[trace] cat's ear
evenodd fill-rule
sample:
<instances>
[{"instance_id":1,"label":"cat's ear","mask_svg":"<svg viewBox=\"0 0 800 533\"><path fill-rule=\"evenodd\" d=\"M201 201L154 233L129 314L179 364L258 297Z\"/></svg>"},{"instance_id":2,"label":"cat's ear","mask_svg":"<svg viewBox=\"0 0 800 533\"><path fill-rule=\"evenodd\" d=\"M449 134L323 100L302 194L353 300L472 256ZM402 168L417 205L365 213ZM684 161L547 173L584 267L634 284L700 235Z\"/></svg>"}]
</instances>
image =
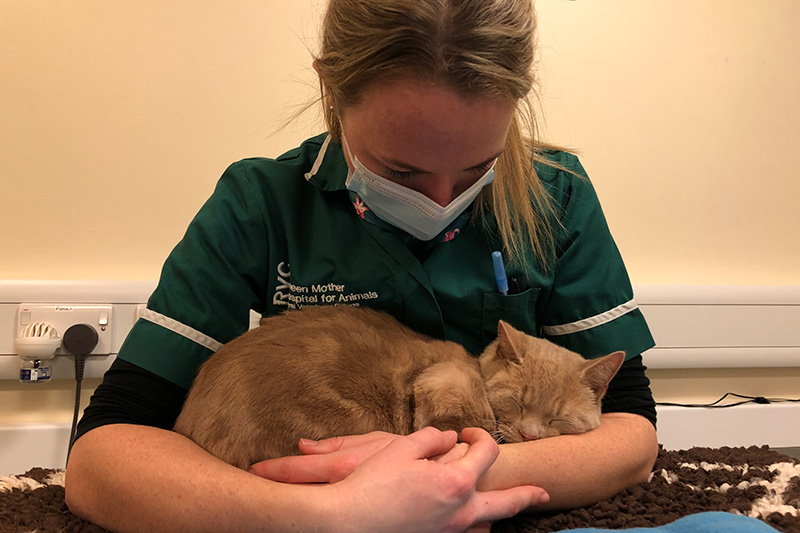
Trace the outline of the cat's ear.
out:
<instances>
[{"instance_id":1,"label":"cat's ear","mask_svg":"<svg viewBox=\"0 0 800 533\"><path fill-rule=\"evenodd\" d=\"M584 370L584 374L583 379L592 390L599 402L606 393L610 382L623 363L625 358L625 353L622 351L618 351L611 354L589 361Z\"/></svg>"},{"instance_id":2,"label":"cat's ear","mask_svg":"<svg viewBox=\"0 0 800 533\"><path fill-rule=\"evenodd\" d=\"M519 336L522 334L505 321L500 320L498 324L498 337L497 354L498 358L515 364L520 364L522 360L523 350L521 345L520 347Z\"/></svg>"}]
</instances>

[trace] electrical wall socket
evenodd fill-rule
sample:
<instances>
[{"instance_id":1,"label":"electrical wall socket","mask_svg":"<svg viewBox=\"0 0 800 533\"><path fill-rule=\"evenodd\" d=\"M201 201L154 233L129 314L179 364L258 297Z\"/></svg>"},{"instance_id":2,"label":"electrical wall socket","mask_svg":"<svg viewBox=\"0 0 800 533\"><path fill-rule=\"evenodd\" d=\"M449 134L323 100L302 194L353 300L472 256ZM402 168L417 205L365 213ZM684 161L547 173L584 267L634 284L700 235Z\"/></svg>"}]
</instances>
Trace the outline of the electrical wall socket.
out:
<instances>
[{"instance_id":1,"label":"electrical wall socket","mask_svg":"<svg viewBox=\"0 0 800 533\"><path fill-rule=\"evenodd\" d=\"M92 327L97 331L98 337L97 345L90 355L105 355L111 353L112 341L113 307L109 304L67 304L63 303L55 304L23 304L18 307L15 333L15 337L28 325L40 322L48 323L56 329L59 337L63 337L68 328L77 324L86 324ZM68 353L63 347L59 347L55 355L67 355Z\"/></svg>"}]
</instances>

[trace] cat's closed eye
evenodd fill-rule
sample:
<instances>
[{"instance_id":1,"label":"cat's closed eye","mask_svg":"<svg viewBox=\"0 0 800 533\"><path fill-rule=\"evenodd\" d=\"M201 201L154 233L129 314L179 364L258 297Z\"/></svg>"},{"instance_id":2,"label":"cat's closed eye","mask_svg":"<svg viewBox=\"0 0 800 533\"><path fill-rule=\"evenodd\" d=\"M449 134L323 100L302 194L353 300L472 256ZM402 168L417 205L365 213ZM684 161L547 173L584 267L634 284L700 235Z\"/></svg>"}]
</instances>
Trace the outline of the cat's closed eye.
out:
<instances>
[{"instance_id":1,"label":"cat's closed eye","mask_svg":"<svg viewBox=\"0 0 800 533\"><path fill-rule=\"evenodd\" d=\"M522 401L521 401L516 398L512 398L515 405L516 405L518 414L521 416L525 411L525 407Z\"/></svg>"},{"instance_id":2,"label":"cat's closed eye","mask_svg":"<svg viewBox=\"0 0 800 533\"><path fill-rule=\"evenodd\" d=\"M552 419L548 427L560 434L575 434L584 433L596 425L596 421L591 420L592 417L576 416L561 418L556 418Z\"/></svg>"}]
</instances>

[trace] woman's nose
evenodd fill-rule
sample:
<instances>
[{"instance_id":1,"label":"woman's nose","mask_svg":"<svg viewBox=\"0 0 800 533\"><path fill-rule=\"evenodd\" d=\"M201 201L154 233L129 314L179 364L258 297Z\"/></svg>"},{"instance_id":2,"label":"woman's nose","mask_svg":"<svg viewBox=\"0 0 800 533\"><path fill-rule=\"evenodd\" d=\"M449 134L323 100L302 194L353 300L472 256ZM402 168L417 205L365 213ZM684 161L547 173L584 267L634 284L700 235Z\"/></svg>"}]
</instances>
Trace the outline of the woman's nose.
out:
<instances>
[{"instance_id":1,"label":"woman's nose","mask_svg":"<svg viewBox=\"0 0 800 533\"><path fill-rule=\"evenodd\" d=\"M445 207L451 203L465 188L458 181L448 177L438 176L430 176L430 178L416 190L439 205Z\"/></svg>"}]
</instances>

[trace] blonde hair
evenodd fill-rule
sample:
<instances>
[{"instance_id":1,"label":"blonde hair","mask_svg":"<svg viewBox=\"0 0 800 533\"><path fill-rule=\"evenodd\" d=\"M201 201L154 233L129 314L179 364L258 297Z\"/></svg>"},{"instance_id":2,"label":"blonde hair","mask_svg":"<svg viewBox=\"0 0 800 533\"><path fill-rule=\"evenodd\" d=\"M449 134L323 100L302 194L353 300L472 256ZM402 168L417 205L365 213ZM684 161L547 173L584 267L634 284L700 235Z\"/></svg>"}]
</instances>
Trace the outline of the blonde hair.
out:
<instances>
[{"instance_id":1,"label":"blonde hair","mask_svg":"<svg viewBox=\"0 0 800 533\"><path fill-rule=\"evenodd\" d=\"M319 75L325 122L334 140L341 141L340 112L357 103L366 88L377 81L409 78L446 85L460 94L506 97L517 101L517 110L511 124L504 152L496 163L494 184L484 189L475 204L475 217L489 227L493 214L499 235L511 263L525 266L529 261L528 249L541 267L547 268L552 254L553 242L550 220L552 209L534 166L538 162L547 163L542 152L550 147L538 143L536 118L531 98L536 81L533 71L535 48L535 17L531 0L330 0L322 25L321 49L314 62Z\"/></svg>"}]
</instances>

